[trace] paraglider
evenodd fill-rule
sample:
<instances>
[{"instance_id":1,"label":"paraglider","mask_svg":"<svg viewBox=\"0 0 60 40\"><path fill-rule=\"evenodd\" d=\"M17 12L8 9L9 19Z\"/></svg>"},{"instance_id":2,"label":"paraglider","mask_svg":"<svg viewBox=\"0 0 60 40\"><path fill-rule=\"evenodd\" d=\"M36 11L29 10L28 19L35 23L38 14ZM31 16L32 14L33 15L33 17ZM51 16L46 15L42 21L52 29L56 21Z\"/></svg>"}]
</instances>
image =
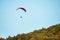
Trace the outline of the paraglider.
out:
<instances>
[{"instance_id":1,"label":"paraglider","mask_svg":"<svg viewBox=\"0 0 60 40\"><path fill-rule=\"evenodd\" d=\"M22 7L18 7L20 8L17 8L17 10L21 10L20 9L24 11L25 13L26 11L26 9ZM19 17L22 18L22 16Z\"/></svg>"},{"instance_id":2,"label":"paraglider","mask_svg":"<svg viewBox=\"0 0 60 40\"><path fill-rule=\"evenodd\" d=\"M20 9L24 11L25 13L26 11L26 9L22 7L21 7L16 10L19 10Z\"/></svg>"},{"instance_id":3,"label":"paraglider","mask_svg":"<svg viewBox=\"0 0 60 40\"><path fill-rule=\"evenodd\" d=\"M22 16L19 17L22 18Z\"/></svg>"}]
</instances>

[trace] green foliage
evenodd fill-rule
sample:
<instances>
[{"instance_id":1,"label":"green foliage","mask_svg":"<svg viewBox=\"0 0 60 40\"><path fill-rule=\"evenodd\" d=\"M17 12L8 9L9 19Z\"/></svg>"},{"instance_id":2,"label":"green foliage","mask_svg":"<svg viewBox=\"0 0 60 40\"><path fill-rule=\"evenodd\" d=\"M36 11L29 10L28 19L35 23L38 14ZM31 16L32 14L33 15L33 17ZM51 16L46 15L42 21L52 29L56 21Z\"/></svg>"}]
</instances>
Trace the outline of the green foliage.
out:
<instances>
[{"instance_id":1,"label":"green foliage","mask_svg":"<svg viewBox=\"0 0 60 40\"><path fill-rule=\"evenodd\" d=\"M50 26L50 27L46 29L47 28L43 28L39 30L36 30L32 32L25 34L19 34L13 37L10 37L10 36L7 38L5 39L8 40L60 40L60 24L55 24L57 25ZM4 38L0 38L0 40L5 40Z\"/></svg>"}]
</instances>

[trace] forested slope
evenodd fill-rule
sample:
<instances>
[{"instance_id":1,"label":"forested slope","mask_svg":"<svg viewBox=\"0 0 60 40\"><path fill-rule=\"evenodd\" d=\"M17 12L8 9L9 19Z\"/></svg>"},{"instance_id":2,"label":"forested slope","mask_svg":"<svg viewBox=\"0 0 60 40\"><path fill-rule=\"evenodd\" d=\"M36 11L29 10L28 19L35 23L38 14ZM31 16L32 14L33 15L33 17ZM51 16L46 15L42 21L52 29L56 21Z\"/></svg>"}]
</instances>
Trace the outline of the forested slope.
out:
<instances>
[{"instance_id":1,"label":"forested slope","mask_svg":"<svg viewBox=\"0 0 60 40\"><path fill-rule=\"evenodd\" d=\"M0 40L60 40L60 24L55 24L57 25L53 25L47 28L43 28L39 30L36 30L32 32L25 34L17 34L17 35L13 37L9 36L8 38L4 39L5 38L0 38Z\"/></svg>"}]
</instances>

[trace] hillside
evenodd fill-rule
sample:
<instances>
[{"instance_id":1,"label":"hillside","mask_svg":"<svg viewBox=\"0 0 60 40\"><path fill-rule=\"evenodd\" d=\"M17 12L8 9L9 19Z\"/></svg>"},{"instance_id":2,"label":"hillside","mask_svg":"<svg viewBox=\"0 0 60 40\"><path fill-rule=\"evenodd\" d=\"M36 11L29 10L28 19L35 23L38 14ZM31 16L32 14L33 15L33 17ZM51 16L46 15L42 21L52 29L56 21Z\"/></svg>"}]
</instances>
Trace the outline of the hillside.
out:
<instances>
[{"instance_id":1,"label":"hillside","mask_svg":"<svg viewBox=\"0 0 60 40\"><path fill-rule=\"evenodd\" d=\"M0 38L0 40L60 40L60 24L56 24L56 25L51 26L47 28L43 28L39 30L36 30L32 32L25 34L19 34L13 37L11 37L9 36L8 38L4 39L5 38Z\"/></svg>"}]
</instances>

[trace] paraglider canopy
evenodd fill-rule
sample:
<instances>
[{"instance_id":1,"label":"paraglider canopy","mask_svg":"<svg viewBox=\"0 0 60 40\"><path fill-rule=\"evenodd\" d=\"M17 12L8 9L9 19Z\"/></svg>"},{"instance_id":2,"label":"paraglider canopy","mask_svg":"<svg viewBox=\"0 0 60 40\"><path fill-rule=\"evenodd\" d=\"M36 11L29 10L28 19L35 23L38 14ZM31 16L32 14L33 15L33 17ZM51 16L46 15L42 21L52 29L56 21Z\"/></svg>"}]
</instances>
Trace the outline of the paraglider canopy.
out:
<instances>
[{"instance_id":1,"label":"paraglider canopy","mask_svg":"<svg viewBox=\"0 0 60 40\"><path fill-rule=\"evenodd\" d=\"M25 12L26 12L26 9L22 7L19 7L17 10L21 9L22 10Z\"/></svg>"}]
</instances>

